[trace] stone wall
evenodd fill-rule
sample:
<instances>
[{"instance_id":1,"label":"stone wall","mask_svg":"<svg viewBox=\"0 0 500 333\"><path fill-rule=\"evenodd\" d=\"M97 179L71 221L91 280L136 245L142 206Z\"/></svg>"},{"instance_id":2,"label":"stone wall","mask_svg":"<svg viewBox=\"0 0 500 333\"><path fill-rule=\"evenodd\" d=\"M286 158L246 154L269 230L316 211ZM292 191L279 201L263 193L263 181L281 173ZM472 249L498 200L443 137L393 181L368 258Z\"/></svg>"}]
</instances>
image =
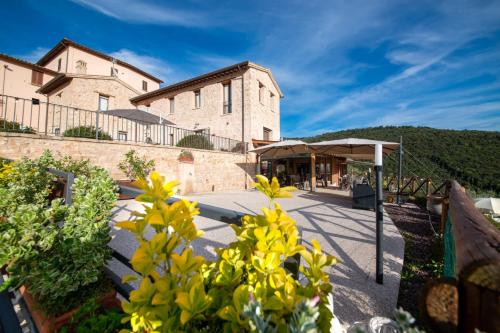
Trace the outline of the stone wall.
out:
<instances>
[{"instance_id":1,"label":"stone wall","mask_svg":"<svg viewBox=\"0 0 500 333\"><path fill-rule=\"evenodd\" d=\"M132 149L136 150L140 156L145 156L156 161L156 169L169 180L176 179L181 180L180 190L181 194L243 189L249 187L255 174L255 154L246 155L226 152L209 151L194 149L189 149L194 156L194 163L181 162L177 161L181 148L155 145L128 143L113 141L99 141L90 139L58 137L13 133L0 133L0 157L17 160L24 156L31 158L37 158L46 149L50 149L54 154L70 155L74 158L88 159L93 163L107 169L114 179L122 179L126 178L117 168L118 163L123 159L125 153Z\"/></svg>"}]
</instances>

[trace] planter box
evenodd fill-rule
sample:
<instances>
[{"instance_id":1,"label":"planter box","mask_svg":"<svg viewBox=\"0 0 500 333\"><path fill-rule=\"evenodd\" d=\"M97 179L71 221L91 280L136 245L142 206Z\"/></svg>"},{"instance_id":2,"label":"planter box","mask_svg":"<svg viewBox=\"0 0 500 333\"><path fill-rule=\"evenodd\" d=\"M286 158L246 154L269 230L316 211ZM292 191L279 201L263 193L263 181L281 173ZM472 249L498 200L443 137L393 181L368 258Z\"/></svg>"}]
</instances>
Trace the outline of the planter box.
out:
<instances>
[{"instance_id":1,"label":"planter box","mask_svg":"<svg viewBox=\"0 0 500 333\"><path fill-rule=\"evenodd\" d=\"M71 310L57 317L52 317L48 316L40 310L40 307L34 298L27 290L25 286L21 286L19 290L24 299L29 310L32 318L39 332L40 333L51 333L56 332L63 326L68 323L73 315L78 311L79 307ZM97 301L97 303L105 308L120 308L120 303L116 296L116 291L113 290L100 297Z\"/></svg>"},{"instance_id":2,"label":"planter box","mask_svg":"<svg viewBox=\"0 0 500 333\"><path fill-rule=\"evenodd\" d=\"M119 186L126 186L128 187L139 188L133 184L133 181L129 180L118 180L116 181ZM118 200L128 200L133 199L135 198L124 194L119 193L119 197Z\"/></svg>"},{"instance_id":3,"label":"planter box","mask_svg":"<svg viewBox=\"0 0 500 333\"><path fill-rule=\"evenodd\" d=\"M178 160L179 162L184 163L194 163L194 158L188 157L179 157Z\"/></svg>"}]
</instances>

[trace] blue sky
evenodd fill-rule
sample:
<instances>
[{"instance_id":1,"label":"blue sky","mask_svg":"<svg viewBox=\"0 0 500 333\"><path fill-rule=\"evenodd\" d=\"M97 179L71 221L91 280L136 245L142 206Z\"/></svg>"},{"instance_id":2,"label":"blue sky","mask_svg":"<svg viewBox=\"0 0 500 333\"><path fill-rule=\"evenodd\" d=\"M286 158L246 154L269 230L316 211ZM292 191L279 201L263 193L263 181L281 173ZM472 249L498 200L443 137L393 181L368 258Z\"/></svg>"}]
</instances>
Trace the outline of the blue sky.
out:
<instances>
[{"instance_id":1,"label":"blue sky","mask_svg":"<svg viewBox=\"0 0 500 333\"><path fill-rule=\"evenodd\" d=\"M86 0L58 1L19 0L2 2L2 19L0 23L0 52L35 61L63 37L116 56L160 77L168 84L244 60L250 60L271 68L285 95L281 104L282 136L314 135L327 131L382 125L418 125L442 128L500 130L500 1L424 1L370 1L272 1L190 0L181 2L146 0Z\"/></svg>"}]
</instances>

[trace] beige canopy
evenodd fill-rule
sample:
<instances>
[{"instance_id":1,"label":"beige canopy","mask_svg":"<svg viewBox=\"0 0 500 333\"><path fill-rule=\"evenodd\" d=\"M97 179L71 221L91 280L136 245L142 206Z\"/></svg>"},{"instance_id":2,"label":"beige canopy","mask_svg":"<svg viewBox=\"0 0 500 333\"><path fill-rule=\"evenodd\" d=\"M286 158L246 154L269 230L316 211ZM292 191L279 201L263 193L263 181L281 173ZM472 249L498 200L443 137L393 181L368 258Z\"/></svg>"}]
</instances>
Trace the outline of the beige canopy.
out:
<instances>
[{"instance_id":1,"label":"beige canopy","mask_svg":"<svg viewBox=\"0 0 500 333\"><path fill-rule=\"evenodd\" d=\"M266 145L249 151L267 157L285 157L291 155L299 154L304 153L309 153L312 151L305 142L298 140L285 140Z\"/></svg>"},{"instance_id":2,"label":"beige canopy","mask_svg":"<svg viewBox=\"0 0 500 333\"><path fill-rule=\"evenodd\" d=\"M387 155L399 147L399 143L355 138L347 138L343 139L326 141L308 144L316 153L332 155L357 159L373 159L375 151L375 144L381 144L383 153Z\"/></svg>"}]
</instances>

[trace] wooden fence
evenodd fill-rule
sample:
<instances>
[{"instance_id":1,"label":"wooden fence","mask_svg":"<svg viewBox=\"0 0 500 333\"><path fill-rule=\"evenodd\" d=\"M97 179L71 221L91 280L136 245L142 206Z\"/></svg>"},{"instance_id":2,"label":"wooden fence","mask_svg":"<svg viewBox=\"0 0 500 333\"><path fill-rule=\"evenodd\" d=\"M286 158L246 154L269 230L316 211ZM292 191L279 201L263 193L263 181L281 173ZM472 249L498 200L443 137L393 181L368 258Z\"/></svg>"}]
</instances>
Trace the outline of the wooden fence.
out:
<instances>
[{"instance_id":1,"label":"wooden fence","mask_svg":"<svg viewBox=\"0 0 500 333\"><path fill-rule=\"evenodd\" d=\"M500 331L500 233L479 211L460 185L456 181L452 181L447 187L448 199L444 201L443 208L442 229L445 247L444 260L444 277L429 283L426 289L422 303L422 311L430 326L437 332L473 332L477 329L483 332L495 333Z\"/></svg>"}]
</instances>

